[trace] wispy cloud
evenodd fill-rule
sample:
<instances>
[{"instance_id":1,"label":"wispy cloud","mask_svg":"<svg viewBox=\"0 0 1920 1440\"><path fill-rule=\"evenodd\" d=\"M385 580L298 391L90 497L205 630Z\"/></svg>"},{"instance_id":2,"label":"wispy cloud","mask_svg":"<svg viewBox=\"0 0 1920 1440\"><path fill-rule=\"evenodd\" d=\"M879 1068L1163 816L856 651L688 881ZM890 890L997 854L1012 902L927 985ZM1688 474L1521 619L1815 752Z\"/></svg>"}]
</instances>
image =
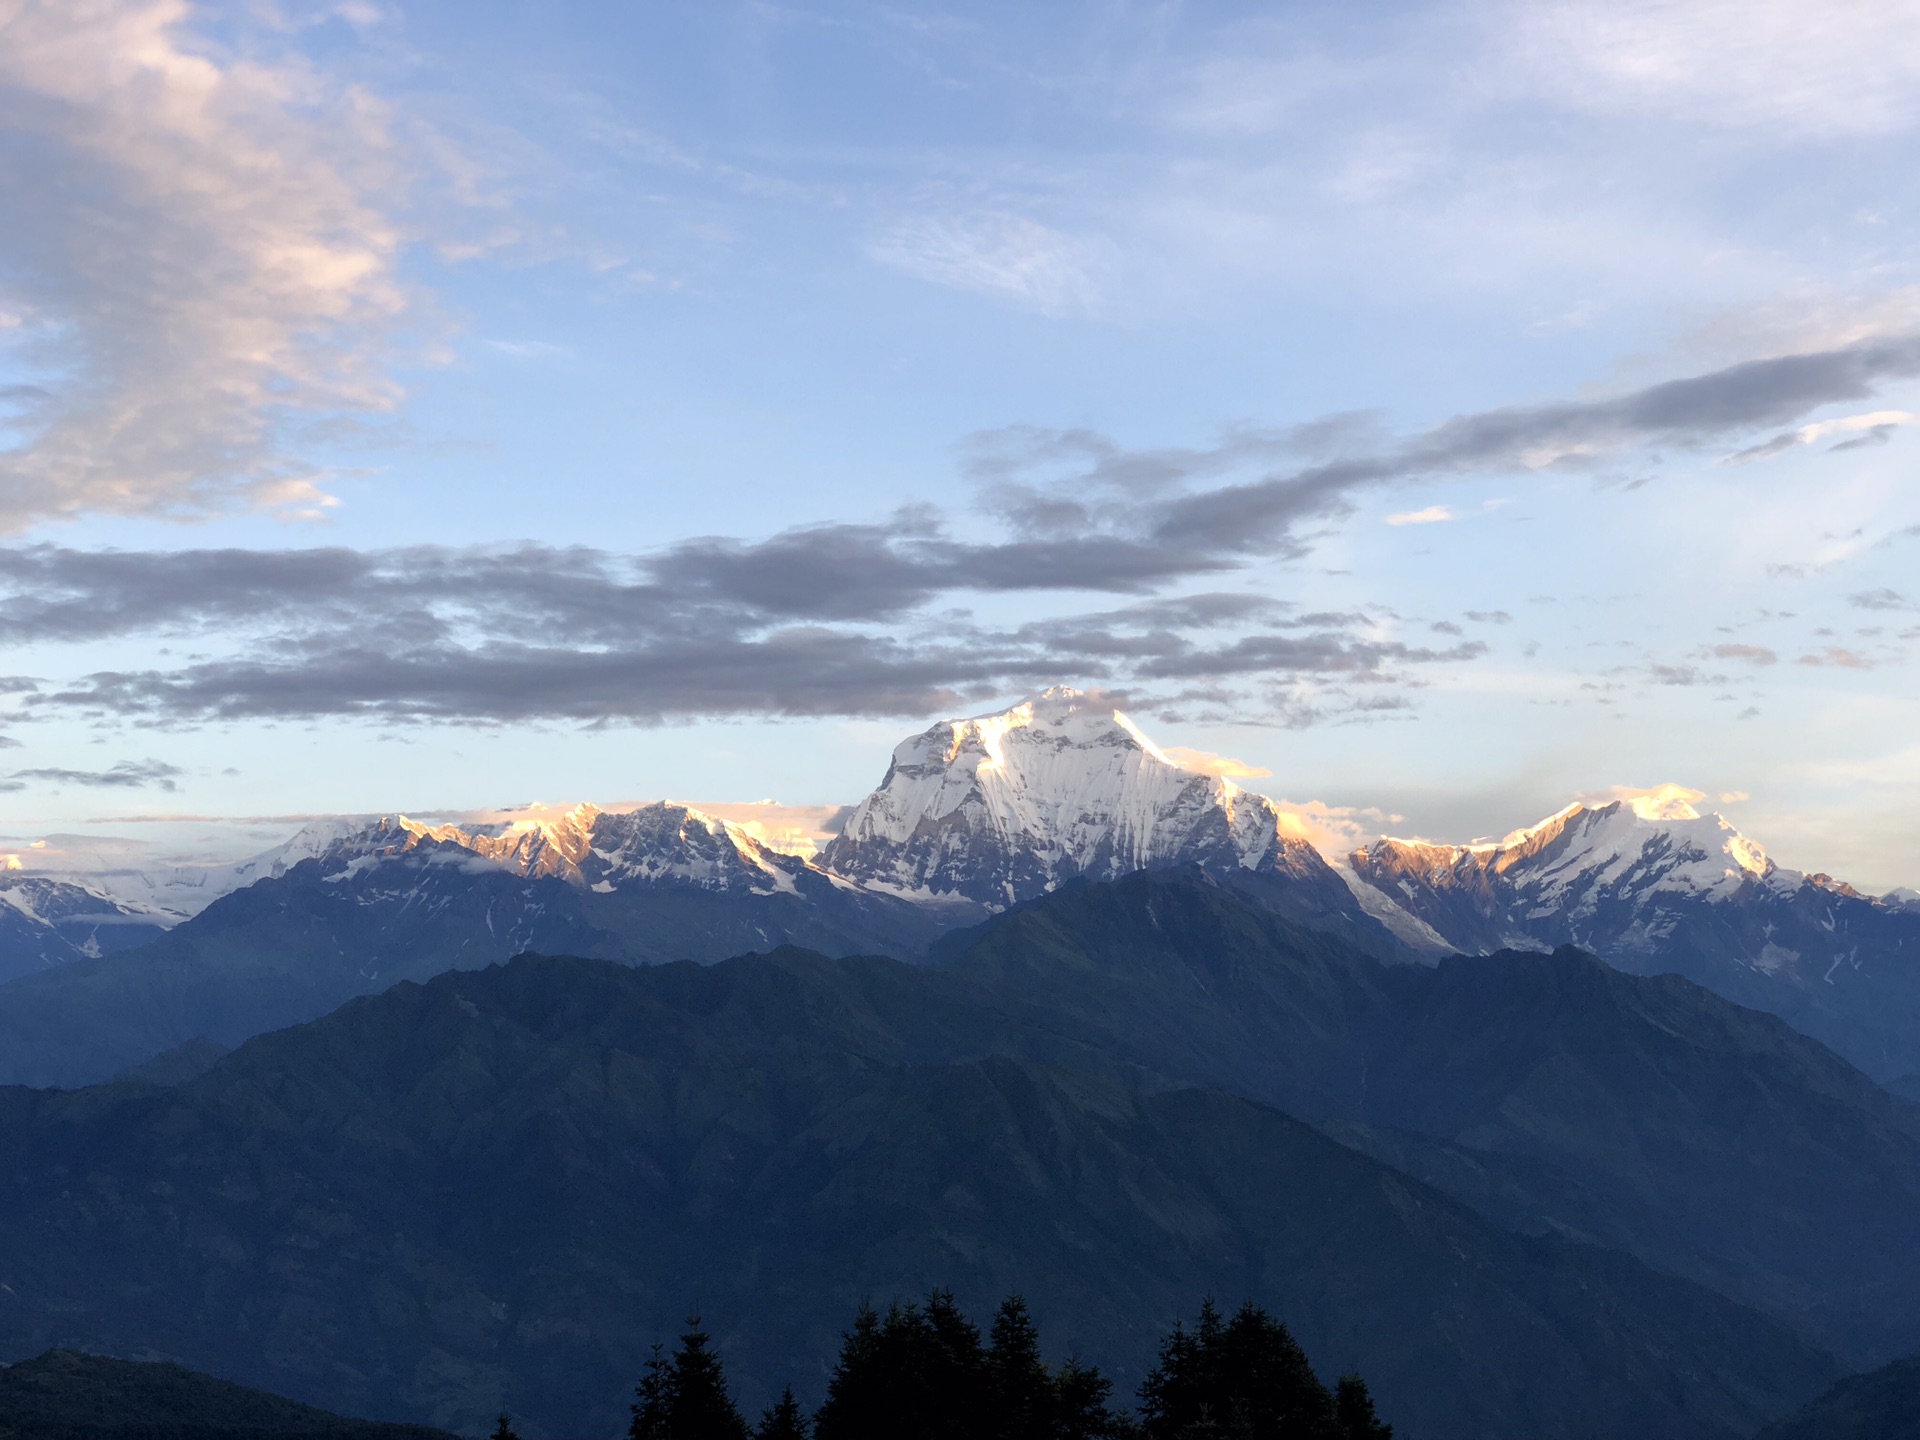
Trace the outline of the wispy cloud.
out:
<instances>
[{"instance_id":1,"label":"wispy cloud","mask_svg":"<svg viewBox=\"0 0 1920 1440\"><path fill-rule=\"evenodd\" d=\"M1738 643L1725 643L1712 646L1706 653L1717 659L1741 661L1752 665L1767 666L1777 663L1778 655L1773 649L1761 645Z\"/></svg>"},{"instance_id":2,"label":"wispy cloud","mask_svg":"<svg viewBox=\"0 0 1920 1440\"><path fill-rule=\"evenodd\" d=\"M917 216L897 222L871 243L870 252L875 259L928 282L990 296L1051 316L1097 311L1101 298L1098 247L1015 213L999 211L981 213Z\"/></svg>"},{"instance_id":3,"label":"wispy cloud","mask_svg":"<svg viewBox=\"0 0 1920 1440\"><path fill-rule=\"evenodd\" d=\"M402 171L388 112L368 93L330 86L308 68L224 57L189 42L185 0L20 0L0 10L0 236L0 306L16 323L7 331L12 367L35 373L35 390L14 389L12 428L25 439L0 453L0 530L89 511L195 516L239 502L301 513L326 505L323 473L301 455L300 436L314 426L391 410L400 395L388 364L411 299L395 268L404 237L391 212Z\"/></svg>"},{"instance_id":4,"label":"wispy cloud","mask_svg":"<svg viewBox=\"0 0 1920 1440\"><path fill-rule=\"evenodd\" d=\"M1920 7L1911 0L1829 0L1814 8L1800 0L1564 0L1543 4L1518 1L1491 9L1489 25L1505 36L1514 78L1534 85L1557 105L1639 115L1660 111L1696 124L1819 137L1875 135L1903 131L1920 122Z\"/></svg>"},{"instance_id":5,"label":"wispy cloud","mask_svg":"<svg viewBox=\"0 0 1920 1440\"><path fill-rule=\"evenodd\" d=\"M122 789L153 787L170 792L176 790L176 778L183 773L179 768L154 759L142 761L123 761L102 772L56 767L42 767L17 770L0 779L0 791L19 792L31 784L56 786L75 785L89 788Z\"/></svg>"},{"instance_id":6,"label":"wispy cloud","mask_svg":"<svg viewBox=\"0 0 1920 1440\"><path fill-rule=\"evenodd\" d=\"M1830 419L1799 427L1727 456L1726 463L1738 463L1768 458L1794 448L1814 444L1839 436L1849 436L1830 447L1836 452L1889 442L1895 429L1920 422L1920 416L1904 411L1877 411L1865 414Z\"/></svg>"},{"instance_id":7,"label":"wispy cloud","mask_svg":"<svg viewBox=\"0 0 1920 1440\"><path fill-rule=\"evenodd\" d=\"M1027 430L995 453L996 493L1009 512L1058 537L1127 534L1144 538L1164 562L1216 566L1237 556L1305 554L1307 528L1350 513L1359 491L1394 483L1587 467L1655 446L1692 451L1799 418L1822 406L1864 399L1886 382L1920 374L1920 336L1898 334L1835 349L1754 360L1605 397L1494 409L1460 415L1399 442L1380 444L1364 432L1326 440L1327 459L1287 464L1299 432L1249 432L1230 435L1213 449L1129 451L1089 432ZM1202 490L1193 483L1262 464L1265 473Z\"/></svg>"},{"instance_id":8,"label":"wispy cloud","mask_svg":"<svg viewBox=\"0 0 1920 1440\"><path fill-rule=\"evenodd\" d=\"M1913 603L1902 594L1887 586L1853 593L1847 597L1850 604L1858 609L1900 611L1914 608Z\"/></svg>"},{"instance_id":9,"label":"wispy cloud","mask_svg":"<svg viewBox=\"0 0 1920 1440\"><path fill-rule=\"evenodd\" d=\"M1830 667L1859 670L1873 669L1878 662L1849 649L1841 647L1828 646L1818 651L1804 654L1799 659L1798 664L1814 667Z\"/></svg>"}]
</instances>

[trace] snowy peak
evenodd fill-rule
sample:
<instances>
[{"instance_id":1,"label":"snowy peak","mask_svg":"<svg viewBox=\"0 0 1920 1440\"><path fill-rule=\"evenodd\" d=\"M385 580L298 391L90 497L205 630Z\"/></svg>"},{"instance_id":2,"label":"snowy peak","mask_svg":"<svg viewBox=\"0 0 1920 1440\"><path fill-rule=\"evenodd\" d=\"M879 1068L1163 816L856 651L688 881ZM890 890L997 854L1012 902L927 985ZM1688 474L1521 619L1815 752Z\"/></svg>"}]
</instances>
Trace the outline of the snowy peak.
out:
<instances>
[{"instance_id":1,"label":"snowy peak","mask_svg":"<svg viewBox=\"0 0 1920 1440\"><path fill-rule=\"evenodd\" d=\"M594 805L582 804L554 815L538 813L499 824L465 829L450 824L429 828L419 826L419 838L460 845L521 876L552 876L582 884L581 865L591 853L594 827L604 814ZM400 816L400 824L411 827L413 823Z\"/></svg>"},{"instance_id":2,"label":"snowy peak","mask_svg":"<svg viewBox=\"0 0 1920 1440\"><path fill-rule=\"evenodd\" d=\"M580 882L603 894L634 882L647 884L678 883L705 890L764 894L797 892L799 878L814 870L806 860L764 846L741 825L674 802L659 802L617 814L596 814L590 833L590 848L579 862Z\"/></svg>"},{"instance_id":3,"label":"snowy peak","mask_svg":"<svg viewBox=\"0 0 1920 1440\"><path fill-rule=\"evenodd\" d=\"M1521 888L1537 903L1559 903L1600 892L1624 889L1642 895L1663 890L1714 899L1729 897L1751 883L1776 880L1797 885L1799 875L1778 870L1763 848L1718 814L1701 814L1691 803L1700 793L1671 785L1594 807L1576 803L1536 824L1513 832L1497 843L1451 846L1389 837L1354 853L1349 860L1358 874L1391 893L1416 876L1431 884L1473 884L1475 876Z\"/></svg>"},{"instance_id":4,"label":"snowy peak","mask_svg":"<svg viewBox=\"0 0 1920 1440\"><path fill-rule=\"evenodd\" d=\"M124 903L90 886L9 868L0 871L0 982L43 967L141 944L163 932L175 917L149 907Z\"/></svg>"},{"instance_id":5,"label":"snowy peak","mask_svg":"<svg viewBox=\"0 0 1920 1440\"><path fill-rule=\"evenodd\" d=\"M1091 695L1059 687L1000 713L942 722L898 745L880 786L858 805L821 857L825 867L860 883L904 895L965 898L997 907L1032 897L1076 876L1102 878L1144 868L1188 862L1249 869L1324 865L1304 842L1284 837L1272 803L1221 778L1180 767L1125 715Z\"/></svg>"},{"instance_id":6,"label":"snowy peak","mask_svg":"<svg viewBox=\"0 0 1920 1440\"><path fill-rule=\"evenodd\" d=\"M1521 867L1541 877L1542 883L1577 885L1582 878L1601 885L1624 884L1643 892L1658 889L1724 899L1752 882L1767 880L1777 869L1761 847L1718 814L1700 814L1687 803L1661 805L1650 797L1637 797L1590 809L1583 806L1564 812L1521 846L1496 852L1495 867L1503 872Z\"/></svg>"},{"instance_id":7,"label":"snowy peak","mask_svg":"<svg viewBox=\"0 0 1920 1440\"><path fill-rule=\"evenodd\" d=\"M551 878L606 894L630 884L683 884L706 890L759 893L794 892L797 874L811 869L804 861L765 847L740 825L667 800L612 813L584 804L556 814L539 813L486 825L426 824L403 815L309 826L276 853L264 873L279 874L305 858L319 859L325 879L341 881L398 858L420 858L497 868L527 879Z\"/></svg>"},{"instance_id":8,"label":"snowy peak","mask_svg":"<svg viewBox=\"0 0 1920 1440\"><path fill-rule=\"evenodd\" d=\"M1652 954L1677 941L1684 915L1755 911L1819 889L1838 897L1847 888L1777 867L1760 846L1722 816L1696 809L1702 792L1666 784L1595 805L1577 803L1497 841L1454 846L1387 837L1348 856L1349 874L1379 897L1372 905L1391 904L1444 940L1444 949L1470 951L1576 943L1613 959L1626 952Z\"/></svg>"},{"instance_id":9,"label":"snowy peak","mask_svg":"<svg viewBox=\"0 0 1920 1440\"><path fill-rule=\"evenodd\" d=\"M51 926L76 921L98 923L132 923L149 926L163 926L169 918L146 907L120 901L94 887L17 871L0 872L0 904L29 922Z\"/></svg>"}]
</instances>

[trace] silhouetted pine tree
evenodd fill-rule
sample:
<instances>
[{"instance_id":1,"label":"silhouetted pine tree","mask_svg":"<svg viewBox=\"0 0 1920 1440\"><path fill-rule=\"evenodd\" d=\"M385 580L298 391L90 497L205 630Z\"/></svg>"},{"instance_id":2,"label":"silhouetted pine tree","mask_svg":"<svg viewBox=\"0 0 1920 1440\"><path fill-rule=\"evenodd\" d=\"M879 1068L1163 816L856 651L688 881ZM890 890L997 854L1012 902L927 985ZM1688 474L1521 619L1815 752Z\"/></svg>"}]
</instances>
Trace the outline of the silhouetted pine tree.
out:
<instances>
[{"instance_id":1,"label":"silhouetted pine tree","mask_svg":"<svg viewBox=\"0 0 1920 1440\"><path fill-rule=\"evenodd\" d=\"M1097 1371L1070 1361L1055 1375L1042 1360L1037 1330L1023 1301L1015 1295L1001 1305L984 1349L977 1329L958 1309L950 1292L934 1291L923 1305L894 1305L884 1318L864 1305L845 1338L826 1398L816 1418L814 1440L897 1440L906 1436L936 1440L1119 1440L1136 1432L1108 1406L1111 1384Z\"/></svg>"},{"instance_id":2,"label":"silhouetted pine tree","mask_svg":"<svg viewBox=\"0 0 1920 1440\"><path fill-rule=\"evenodd\" d=\"M701 1327L699 1315L690 1316L671 1365L670 1440L749 1440L748 1428L727 1389L722 1363L711 1347L711 1339Z\"/></svg>"},{"instance_id":3,"label":"silhouetted pine tree","mask_svg":"<svg viewBox=\"0 0 1920 1440\"><path fill-rule=\"evenodd\" d=\"M721 1363L697 1315L690 1317L679 1347L670 1361L663 1358L660 1346L655 1346L637 1389L629 1440L749 1440L748 1428L728 1392Z\"/></svg>"},{"instance_id":4,"label":"silhouetted pine tree","mask_svg":"<svg viewBox=\"0 0 1920 1440\"><path fill-rule=\"evenodd\" d=\"M499 1415L496 1428L489 1440L522 1440L512 1426L509 1414L503 1410Z\"/></svg>"},{"instance_id":5,"label":"silhouetted pine tree","mask_svg":"<svg viewBox=\"0 0 1920 1440\"><path fill-rule=\"evenodd\" d=\"M760 1424L754 1431L754 1440L809 1440L809 1429L807 1420L796 1401L791 1386L785 1389L778 1403L764 1412Z\"/></svg>"},{"instance_id":6,"label":"silhouetted pine tree","mask_svg":"<svg viewBox=\"0 0 1920 1440\"><path fill-rule=\"evenodd\" d=\"M1139 1433L1130 1418L1114 1412L1108 1404L1113 1384L1096 1368L1082 1366L1077 1360L1070 1359L1063 1363L1053 1380L1055 1408L1053 1429L1049 1432L1050 1440L1131 1440Z\"/></svg>"},{"instance_id":7,"label":"silhouetted pine tree","mask_svg":"<svg viewBox=\"0 0 1920 1440\"><path fill-rule=\"evenodd\" d=\"M991 1415L991 1436L998 1440L1053 1440L1059 1406L1053 1378L1041 1357L1038 1333L1024 1300L1016 1294L1003 1301L993 1323L986 1355Z\"/></svg>"},{"instance_id":8,"label":"silhouetted pine tree","mask_svg":"<svg viewBox=\"0 0 1920 1440\"><path fill-rule=\"evenodd\" d=\"M1139 1396L1143 1425L1153 1440L1166 1440L1187 1434L1212 1413L1212 1388L1203 1370L1202 1338L1187 1333L1183 1322L1176 1320L1173 1330L1162 1340L1158 1362L1140 1386ZM1202 1303L1198 1326L1209 1343L1217 1339L1221 1322L1210 1297Z\"/></svg>"},{"instance_id":9,"label":"silhouetted pine tree","mask_svg":"<svg viewBox=\"0 0 1920 1440\"><path fill-rule=\"evenodd\" d=\"M1364 1379L1357 1374L1349 1374L1339 1379L1335 1392L1336 1431L1342 1440L1392 1440L1393 1427L1380 1421Z\"/></svg>"},{"instance_id":10,"label":"silhouetted pine tree","mask_svg":"<svg viewBox=\"0 0 1920 1440\"><path fill-rule=\"evenodd\" d=\"M986 1356L992 1428L988 1433L997 1440L1103 1440L1128 1434L1131 1428L1109 1408L1112 1384L1097 1370L1070 1359L1056 1373L1048 1368L1041 1355L1038 1330L1023 1299L1015 1294L1002 1303L991 1330Z\"/></svg>"},{"instance_id":11,"label":"silhouetted pine tree","mask_svg":"<svg viewBox=\"0 0 1920 1440\"><path fill-rule=\"evenodd\" d=\"M656 1343L644 1368L642 1377L636 1387L636 1400L632 1407L632 1419L628 1440L670 1440L671 1372L663 1353L663 1347Z\"/></svg>"},{"instance_id":12,"label":"silhouetted pine tree","mask_svg":"<svg viewBox=\"0 0 1920 1440\"><path fill-rule=\"evenodd\" d=\"M987 1433L986 1361L977 1329L959 1313L949 1292L935 1291L924 1306L894 1305L883 1320L865 1305L845 1339L825 1400L815 1419L815 1440L893 1440L906 1434L931 1440L976 1440Z\"/></svg>"},{"instance_id":13,"label":"silhouetted pine tree","mask_svg":"<svg viewBox=\"0 0 1920 1440\"><path fill-rule=\"evenodd\" d=\"M881 1319L870 1303L862 1303L851 1329L843 1337L842 1348L829 1381L827 1396L815 1417L815 1440L860 1440L883 1433L885 1406L880 1373Z\"/></svg>"},{"instance_id":14,"label":"silhouetted pine tree","mask_svg":"<svg viewBox=\"0 0 1920 1440\"><path fill-rule=\"evenodd\" d=\"M1142 1417L1148 1440L1192 1440L1217 1436L1243 1440L1327 1440L1336 1435L1334 1398L1316 1376L1286 1327L1249 1302L1224 1323L1209 1300L1191 1336L1178 1324L1163 1345L1159 1363L1140 1388Z\"/></svg>"},{"instance_id":15,"label":"silhouetted pine tree","mask_svg":"<svg viewBox=\"0 0 1920 1440\"><path fill-rule=\"evenodd\" d=\"M923 1376L929 1417L936 1427L922 1432L930 1436L951 1435L957 1440L973 1440L986 1433L991 1399L986 1358L978 1328L958 1310L951 1290L932 1291L922 1312L927 1330Z\"/></svg>"}]
</instances>

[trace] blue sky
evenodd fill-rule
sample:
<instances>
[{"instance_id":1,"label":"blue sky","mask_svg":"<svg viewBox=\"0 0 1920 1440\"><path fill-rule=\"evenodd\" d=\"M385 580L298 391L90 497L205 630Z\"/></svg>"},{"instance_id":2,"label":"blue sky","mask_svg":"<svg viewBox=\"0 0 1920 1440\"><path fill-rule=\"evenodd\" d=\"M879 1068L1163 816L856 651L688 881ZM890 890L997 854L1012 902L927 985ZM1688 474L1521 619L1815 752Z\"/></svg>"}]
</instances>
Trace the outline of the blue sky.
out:
<instances>
[{"instance_id":1,"label":"blue sky","mask_svg":"<svg viewBox=\"0 0 1920 1440\"><path fill-rule=\"evenodd\" d=\"M1651 1L1370 6L1131 5L201 3L0 4L0 677L0 818L6 832L160 833L120 816L279 816L655 797L836 805L869 789L901 734L1059 682L1111 688L1160 739L1240 760L1273 795L1332 806L1353 833L1500 834L1581 795L1672 781L1697 788L1784 861L1882 887L1920 883L1919 488L1920 292L1913 247L1920 4Z\"/></svg>"}]
</instances>

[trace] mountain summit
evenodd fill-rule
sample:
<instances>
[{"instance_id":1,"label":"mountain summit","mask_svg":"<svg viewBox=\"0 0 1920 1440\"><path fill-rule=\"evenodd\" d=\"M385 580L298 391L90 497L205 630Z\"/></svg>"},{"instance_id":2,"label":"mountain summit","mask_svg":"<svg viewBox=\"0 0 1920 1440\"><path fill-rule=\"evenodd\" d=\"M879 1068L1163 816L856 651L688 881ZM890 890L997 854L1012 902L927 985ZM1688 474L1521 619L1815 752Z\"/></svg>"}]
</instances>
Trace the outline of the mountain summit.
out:
<instances>
[{"instance_id":1,"label":"mountain summit","mask_svg":"<svg viewBox=\"0 0 1920 1440\"><path fill-rule=\"evenodd\" d=\"M1192 863L1218 873L1277 874L1321 884L1341 882L1310 844L1285 834L1273 803L1224 779L1185 768L1160 749L1126 715L1091 695L1061 686L998 714L943 721L897 746L881 786L859 804L820 858L824 867L863 885L919 900L966 899L995 909L1027 900L1074 879L1109 879L1138 870Z\"/></svg>"},{"instance_id":2,"label":"mountain summit","mask_svg":"<svg viewBox=\"0 0 1920 1440\"><path fill-rule=\"evenodd\" d=\"M1662 904L1680 900L1720 901L1739 898L1763 887L1784 892L1797 887L1805 877L1776 867L1762 848L1718 814L1702 814L1692 806L1699 793L1668 785L1596 807L1576 803L1493 844L1453 845L1386 837L1347 857L1354 874L1443 935L1450 950L1588 943L1595 927L1616 929L1619 944L1653 943ZM1540 921L1553 916L1553 934L1540 934Z\"/></svg>"}]
</instances>

